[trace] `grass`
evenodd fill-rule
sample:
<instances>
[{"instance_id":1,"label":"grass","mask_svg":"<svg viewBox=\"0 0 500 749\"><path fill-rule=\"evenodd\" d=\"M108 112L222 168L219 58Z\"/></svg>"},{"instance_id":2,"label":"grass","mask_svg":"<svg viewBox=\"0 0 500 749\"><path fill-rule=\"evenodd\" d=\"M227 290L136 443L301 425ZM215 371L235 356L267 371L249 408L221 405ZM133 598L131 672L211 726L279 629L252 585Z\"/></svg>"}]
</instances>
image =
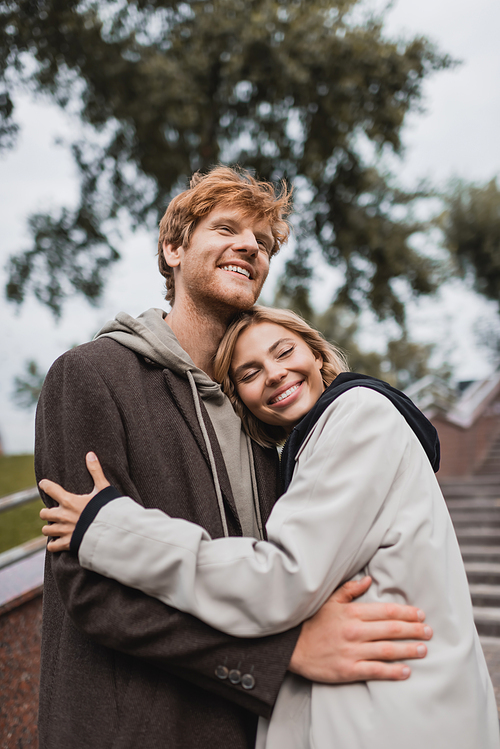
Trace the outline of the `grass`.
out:
<instances>
[{"instance_id":1,"label":"grass","mask_svg":"<svg viewBox=\"0 0 500 749\"><path fill-rule=\"evenodd\" d=\"M0 455L0 498L24 489L30 488L35 486L36 482L34 470L33 455Z\"/></svg>"},{"instance_id":2,"label":"grass","mask_svg":"<svg viewBox=\"0 0 500 749\"><path fill-rule=\"evenodd\" d=\"M43 504L41 500L36 500L25 505L0 513L0 553L6 550L39 536L44 522L39 518L38 514ZM0 456L0 497L25 489L36 486L32 455L15 455L13 456Z\"/></svg>"}]
</instances>

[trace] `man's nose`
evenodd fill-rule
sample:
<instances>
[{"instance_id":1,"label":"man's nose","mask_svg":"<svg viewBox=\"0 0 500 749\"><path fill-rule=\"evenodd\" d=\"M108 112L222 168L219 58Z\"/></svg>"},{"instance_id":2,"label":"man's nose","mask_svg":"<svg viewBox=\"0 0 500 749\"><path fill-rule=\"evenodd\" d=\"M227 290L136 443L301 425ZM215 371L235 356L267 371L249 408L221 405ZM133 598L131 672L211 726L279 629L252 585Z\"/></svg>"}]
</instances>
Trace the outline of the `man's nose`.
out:
<instances>
[{"instance_id":1,"label":"man's nose","mask_svg":"<svg viewBox=\"0 0 500 749\"><path fill-rule=\"evenodd\" d=\"M256 255L259 249L258 243L254 234L250 229L246 229L239 234L236 244L234 248L234 251L248 254L252 256Z\"/></svg>"}]
</instances>

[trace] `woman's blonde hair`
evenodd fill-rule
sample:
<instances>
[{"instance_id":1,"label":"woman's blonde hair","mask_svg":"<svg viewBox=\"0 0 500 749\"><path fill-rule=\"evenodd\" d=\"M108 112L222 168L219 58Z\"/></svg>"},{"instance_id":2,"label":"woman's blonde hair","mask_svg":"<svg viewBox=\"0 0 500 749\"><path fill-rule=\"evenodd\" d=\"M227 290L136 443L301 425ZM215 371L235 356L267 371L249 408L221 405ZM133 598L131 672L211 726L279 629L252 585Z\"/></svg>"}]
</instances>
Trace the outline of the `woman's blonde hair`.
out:
<instances>
[{"instance_id":1,"label":"woman's blonde hair","mask_svg":"<svg viewBox=\"0 0 500 749\"><path fill-rule=\"evenodd\" d=\"M214 371L215 377L230 400L235 411L241 419L245 430L254 441L264 447L276 446L286 438L286 432L283 427L266 424L252 414L237 394L236 388L230 376L230 369L236 343L240 334L249 327L265 322L280 325L301 337L316 357L320 356L323 360L321 371L323 382L326 387L331 384L338 374L348 370L347 362L343 353L324 339L322 335L291 310L255 306L241 313L229 326L221 342L214 361Z\"/></svg>"}]
</instances>

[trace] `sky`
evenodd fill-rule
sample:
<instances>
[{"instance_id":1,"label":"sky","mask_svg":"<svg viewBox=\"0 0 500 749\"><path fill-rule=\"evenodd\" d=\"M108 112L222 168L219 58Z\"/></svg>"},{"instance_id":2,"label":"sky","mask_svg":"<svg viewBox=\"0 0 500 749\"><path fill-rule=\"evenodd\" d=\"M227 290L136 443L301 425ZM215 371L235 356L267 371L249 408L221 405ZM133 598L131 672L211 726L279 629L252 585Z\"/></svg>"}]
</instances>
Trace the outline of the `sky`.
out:
<instances>
[{"instance_id":1,"label":"sky","mask_svg":"<svg viewBox=\"0 0 500 749\"><path fill-rule=\"evenodd\" d=\"M462 62L455 69L432 75L424 85L423 111L410 114L403 135L405 158L391 165L399 181L409 187L423 177L443 186L452 176L482 183L500 174L500 46L497 39L500 26L500 3L496 0L401 0L394 2L385 22L387 36L408 38L422 34L434 41L439 49ZM16 407L12 399L15 376L22 373L26 362L33 358L45 369L70 346L89 340L104 322L123 309L134 316L150 306L165 307L156 261L156 233L143 231L127 235L119 248L123 259L113 270L102 304L96 309L76 297L66 305L61 323L56 323L49 311L33 300L27 300L19 310L0 296L0 433L5 453L31 452L33 448L33 412ZM71 141L77 123L46 101L17 97L16 104L21 130L16 147L0 156L0 286L3 290L6 278L5 265L10 255L29 246L25 217L35 211L75 203L77 195L76 171L67 149L57 141ZM496 307L456 282L443 287L435 298L412 303L408 309L410 333L418 341L436 343L436 360L445 358L453 364L457 379L473 379L487 376L492 370L484 352L474 345L474 326L478 319L495 319ZM381 346L390 326L380 329L369 314L364 316L362 342L368 347ZM319 307L327 305L331 295L332 273L321 267L313 291ZM287 257L284 253L274 260L264 301L271 301L272 289ZM371 0L373 7L381 7L379 0Z\"/></svg>"}]
</instances>

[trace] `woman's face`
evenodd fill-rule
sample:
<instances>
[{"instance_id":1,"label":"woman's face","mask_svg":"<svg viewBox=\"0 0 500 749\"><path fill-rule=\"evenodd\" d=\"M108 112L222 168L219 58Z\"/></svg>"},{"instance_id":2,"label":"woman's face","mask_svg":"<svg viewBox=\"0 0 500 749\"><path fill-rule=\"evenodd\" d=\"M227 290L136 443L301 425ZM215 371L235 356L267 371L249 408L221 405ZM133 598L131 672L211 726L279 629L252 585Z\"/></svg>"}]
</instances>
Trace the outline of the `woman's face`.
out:
<instances>
[{"instance_id":1,"label":"woman's face","mask_svg":"<svg viewBox=\"0 0 500 749\"><path fill-rule=\"evenodd\" d=\"M273 323L263 322L251 326L242 332L237 341L234 351L230 373L240 398L254 415L265 423L282 426L288 431L311 409L323 391L324 387L320 370L323 364L322 357L317 358L302 338L285 327Z\"/></svg>"}]
</instances>

